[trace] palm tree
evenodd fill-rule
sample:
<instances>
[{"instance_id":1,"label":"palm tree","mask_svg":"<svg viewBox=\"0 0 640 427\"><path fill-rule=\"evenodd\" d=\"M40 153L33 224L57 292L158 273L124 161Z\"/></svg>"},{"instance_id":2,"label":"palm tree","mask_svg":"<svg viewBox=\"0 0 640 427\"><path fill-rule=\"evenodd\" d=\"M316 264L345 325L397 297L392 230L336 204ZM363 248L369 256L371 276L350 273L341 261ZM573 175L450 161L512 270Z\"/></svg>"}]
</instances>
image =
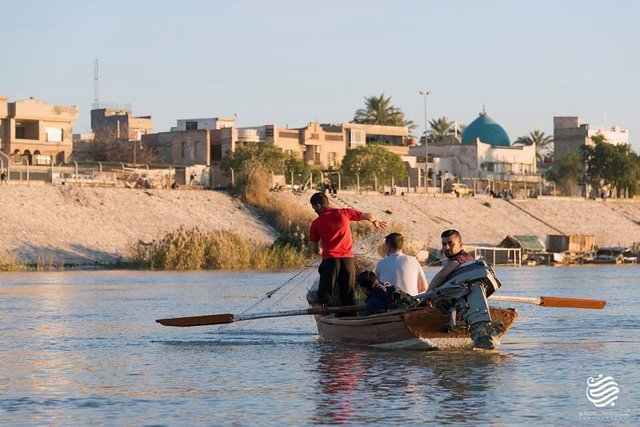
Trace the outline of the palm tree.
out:
<instances>
[{"instance_id":1,"label":"palm tree","mask_svg":"<svg viewBox=\"0 0 640 427\"><path fill-rule=\"evenodd\" d=\"M383 92L379 97L374 96L368 97L364 97L365 101L365 108L357 110L351 123L397 126L405 126L409 128L409 133L417 126L410 120L405 120L403 112L399 109L391 104L391 97L385 97Z\"/></svg>"},{"instance_id":2,"label":"palm tree","mask_svg":"<svg viewBox=\"0 0 640 427\"><path fill-rule=\"evenodd\" d=\"M443 140L446 137L454 134L455 130L455 122L449 120L443 116L443 117L429 121L429 124L431 128L429 132L430 140L435 142Z\"/></svg>"},{"instance_id":3,"label":"palm tree","mask_svg":"<svg viewBox=\"0 0 640 427\"><path fill-rule=\"evenodd\" d=\"M536 157L538 160L542 160L545 154L549 154L553 152L553 137L545 134L538 130L534 130L527 136L522 136L518 138L512 145L535 145L536 149Z\"/></svg>"}]
</instances>

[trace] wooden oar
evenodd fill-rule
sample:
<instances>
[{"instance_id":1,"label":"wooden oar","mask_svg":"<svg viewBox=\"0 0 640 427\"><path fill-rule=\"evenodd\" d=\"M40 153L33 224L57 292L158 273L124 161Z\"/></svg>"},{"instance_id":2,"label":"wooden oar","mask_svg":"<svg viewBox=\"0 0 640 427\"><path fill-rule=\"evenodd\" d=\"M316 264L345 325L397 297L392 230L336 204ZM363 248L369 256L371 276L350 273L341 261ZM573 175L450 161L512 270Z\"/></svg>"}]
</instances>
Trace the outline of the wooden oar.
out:
<instances>
[{"instance_id":1,"label":"wooden oar","mask_svg":"<svg viewBox=\"0 0 640 427\"><path fill-rule=\"evenodd\" d=\"M498 295L492 295L489 299L493 301L501 301L532 304L547 307L571 308L594 309L602 309L606 306L606 301L602 300L585 299L558 297L545 296L537 297L522 297Z\"/></svg>"},{"instance_id":2,"label":"wooden oar","mask_svg":"<svg viewBox=\"0 0 640 427\"><path fill-rule=\"evenodd\" d=\"M306 309L280 311L260 313L235 315L230 313L184 317L161 319L156 320L156 322L166 326L185 327L224 324L233 323L239 321L259 319L306 315L341 313L347 313L365 310L365 305L355 305L353 306L327 307L318 307Z\"/></svg>"}]
</instances>

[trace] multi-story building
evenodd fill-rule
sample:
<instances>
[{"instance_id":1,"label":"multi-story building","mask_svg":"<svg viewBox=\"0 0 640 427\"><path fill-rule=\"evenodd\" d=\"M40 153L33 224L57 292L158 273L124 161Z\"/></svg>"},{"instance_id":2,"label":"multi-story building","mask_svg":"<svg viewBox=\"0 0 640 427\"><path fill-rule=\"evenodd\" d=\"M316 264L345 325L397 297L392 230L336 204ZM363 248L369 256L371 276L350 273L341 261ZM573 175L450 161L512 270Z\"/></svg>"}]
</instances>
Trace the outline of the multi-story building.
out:
<instances>
[{"instance_id":1,"label":"multi-story building","mask_svg":"<svg viewBox=\"0 0 640 427\"><path fill-rule=\"evenodd\" d=\"M155 152L160 160L166 163L183 166L192 165L198 165L211 166L212 162L222 160L222 147L223 129L229 147L235 133L231 130L239 131L235 128L235 118L217 118L189 119L179 119L176 126L169 131L143 135L142 140L143 144Z\"/></svg>"},{"instance_id":2,"label":"multi-story building","mask_svg":"<svg viewBox=\"0 0 640 427\"><path fill-rule=\"evenodd\" d=\"M586 145L591 147L594 143L590 138L599 134L603 135L608 142L615 144L629 144L629 135L628 131L617 126L606 128L596 128L592 127L588 124L582 124L580 117L554 117L554 158L557 160L569 154L574 154L581 157L581 147Z\"/></svg>"},{"instance_id":3,"label":"multi-story building","mask_svg":"<svg viewBox=\"0 0 640 427\"><path fill-rule=\"evenodd\" d=\"M343 123L342 126L346 134L347 148L355 148L359 146L364 146L368 144L378 144L399 155L407 155L409 150L409 131L407 127L401 126L391 126L348 123Z\"/></svg>"},{"instance_id":4,"label":"multi-story building","mask_svg":"<svg viewBox=\"0 0 640 427\"><path fill-rule=\"evenodd\" d=\"M156 152L164 162L179 166L200 165L211 167L213 180L217 182L224 180L221 168L222 161L228 152L234 152L238 146L252 142L274 146L282 150L285 154L294 156L310 164L317 165L324 169L338 169L348 149L375 143L380 144L389 150L406 157L408 153L408 129L404 127L367 125L349 123L337 124L323 124L314 121L301 128L279 128L274 124L237 128L233 118L202 118L200 119L182 119L168 132L144 135L142 142Z\"/></svg>"},{"instance_id":5,"label":"multi-story building","mask_svg":"<svg viewBox=\"0 0 640 427\"><path fill-rule=\"evenodd\" d=\"M152 116L144 116L134 117L130 109L110 108L103 108L91 110L91 127L97 141L110 141L114 140L131 141L140 141L143 135L151 133L153 128Z\"/></svg>"},{"instance_id":6,"label":"multi-story building","mask_svg":"<svg viewBox=\"0 0 640 427\"><path fill-rule=\"evenodd\" d=\"M73 134L72 127L78 116L77 106L62 106L50 105L33 98L12 102L8 102L6 97L0 97L0 147L2 152L11 157L13 162L45 165L62 163L68 160L73 150Z\"/></svg>"}]
</instances>

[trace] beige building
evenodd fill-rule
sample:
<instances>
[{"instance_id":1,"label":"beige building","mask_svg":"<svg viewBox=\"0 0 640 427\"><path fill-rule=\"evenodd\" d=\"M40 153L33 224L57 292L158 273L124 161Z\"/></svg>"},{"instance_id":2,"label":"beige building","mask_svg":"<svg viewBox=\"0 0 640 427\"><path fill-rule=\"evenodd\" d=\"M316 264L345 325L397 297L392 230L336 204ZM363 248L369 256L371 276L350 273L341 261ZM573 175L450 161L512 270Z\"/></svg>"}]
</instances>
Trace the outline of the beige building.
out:
<instances>
[{"instance_id":1,"label":"beige building","mask_svg":"<svg viewBox=\"0 0 640 427\"><path fill-rule=\"evenodd\" d=\"M591 137L601 134L611 143L616 144L629 144L629 135L628 131L617 126L605 128L594 128L587 124L583 124L579 117L573 116L571 117L554 117L554 158L557 160L569 154L575 154L581 159L581 147L585 145L590 146L594 145Z\"/></svg>"},{"instance_id":2,"label":"beige building","mask_svg":"<svg viewBox=\"0 0 640 427\"><path fill-rule=\"evenodd\" d=\"M407 127L399 126L388 126L350 123L344 123L341 125L344 130L346 135L347 148L354 148L370 144L378 144L390 151L401 156L406 156L409 152L409 131Z\"/></svg>"},{"instance_id":3,"label":"beige building","mask_svg":"<svg viewBox=\"0 0 640 427\"><path fill-rule=\"evenodd\" d=\"M246 132L242 132L235 128L235 119L229 118L205 118L203 119L181 119L177 121L177 125L168 132L150 133L142 136L143 144L155 152L159 159L166 163L180 166L199 165L210 166L216 161L221 161L223 152L235 149L235 142L242 141Z\"/></svg>"},{"instance_id":4,"label":"beige building","mask_svg":"<svg viewBox=\"0 0 640 427\"><path fill-rule=\"evenodd\" d=\"M153 129L153 122L151 116L144 116L134 117L130 109L105 108L91 110L91 127L97 141L115 140L132 141L141 141L143 135L151 133Z\"/></svg>"},{"instance_id":5,"label":"beige building","mask_svg":"<svg viewBox=\"0 0 640 427\"><path fill-rule=\"evenodd\" d=\"M73 106L60 106L50 105L33 98L12 102L8 102L6 97L0 97L0 143L1 151L12 158L12 162L45 165L62 163L68 160L73 150L73 136L72 127L78 116L77 108Z\"/></svg>"},{"instance_id":6,"label":"beige building","mask_svg":"<svg viewBox=\"0 0 640 427\"><path fill-rule=\"evenodd\" d=\"M212 180L217 184L227 180L221 168L222 161L228 152L234 152L238 146L253 142L277 147L288 155L292 155L310 164L316 165L326 170L338 169L348 149L366 145L374 142L401 156L408 157L408 129L404 127L365 125L348 123L340 124L323 124L314 121L301 128L279 128L273 124L251 127L236 128L234 118L202 118L200 119L182 119L168 132L144 135L143 140L144 145L151 148L165 162L177 166L203 165L212 168Z\"/></svg>"}]
</instances>

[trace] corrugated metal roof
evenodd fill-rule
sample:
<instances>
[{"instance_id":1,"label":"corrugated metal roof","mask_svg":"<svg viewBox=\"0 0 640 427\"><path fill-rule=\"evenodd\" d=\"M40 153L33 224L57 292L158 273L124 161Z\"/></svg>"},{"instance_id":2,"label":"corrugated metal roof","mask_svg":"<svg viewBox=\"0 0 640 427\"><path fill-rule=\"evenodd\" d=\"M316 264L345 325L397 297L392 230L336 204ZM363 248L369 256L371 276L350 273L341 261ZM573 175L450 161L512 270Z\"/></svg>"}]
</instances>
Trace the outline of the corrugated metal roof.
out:
<instances>
[{"instance_id":1,"label":"corrugated metal roof","mask_svg":"<svg viewBox=\"0 0 640 427\"><path fill-rule=\"evenodd\" d=\"M538 237L536 236L514 235L516 236L508 236L497 246L502 247L518 247L524 250L533 251L545 251L544 245L540 241Z\"/></svg>"}]
</instances>

